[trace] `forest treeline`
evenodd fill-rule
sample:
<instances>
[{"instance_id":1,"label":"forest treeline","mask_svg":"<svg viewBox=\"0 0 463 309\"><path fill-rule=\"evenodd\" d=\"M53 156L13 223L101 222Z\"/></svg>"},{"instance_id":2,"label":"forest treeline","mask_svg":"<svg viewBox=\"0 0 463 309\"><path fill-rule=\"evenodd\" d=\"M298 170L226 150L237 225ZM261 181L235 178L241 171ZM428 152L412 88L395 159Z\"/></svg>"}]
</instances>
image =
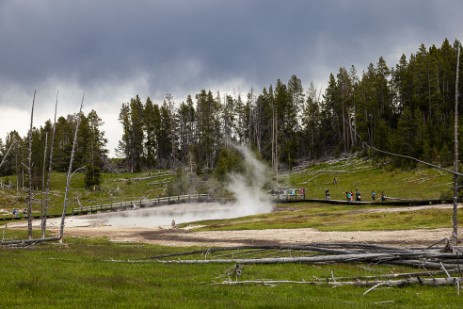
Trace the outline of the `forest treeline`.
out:
<instances>
[{"instance_id":1,"label":"forest treeline","mask_svg":"<svg viewBox=\"0 0 463 309\"><path fill-rule=\"evenodd\" d=\"M118 147L119 154L126 159L126 166L129 171L138 171L146 167L172 168L181 165L200 173L213 170L217 164L223 163L223 153L231 143L248 145L275 168L290 169L301 160L319 159L362 150L365 144L372 145L377 148L418 158L422 160L446 166L452 163L453 129L457 49L459 42L450 43L446 38L440 47L421 45L416 53L409 56L403 55L396 67L389 67L382 56L359 74L354 66L348 68L343 67L335 74L330 75L326 88L321 92L311 83L306 90L301 80L294 75L285 83L279 79L258 93L251 89L245 96L215 93L203 90L177 105L169 95L161 104L154 104L148 96L144 103L138 95L122 105L119 118L123 126L123 134ZM414 166L415 162L393 157L395 166L402 167Z\"/></svg>"},{"instance_id":2,"label":"forest treeline","mask_svg":"<svg viewBox=\"0 0 463 309\"><path fill-rule=\"evenodd\" d=\"M80 123L74 160L75 170L85 172L85 181L86 187L94 189L101 183L100 171L108 161L106 145L107 141L101 128L102 120L93 109L87 115L81 114L76 114L58 118L55 125L55 134L53 134L53 122L49 120L42 126L32 128L32 188L40 189L49 170L49 160L51 145L54 144L53 151L52 170L62 172L68 171L76 123L79 118ZM9 179L18 189L28 186L28 169L27 165L28 155L28 136L21 137L16 130L7 134L5 141L0 140L0 162L5 161L0 170L0 176L15 176Z\"/></svg>"},{"instance_id":3,"label":"forest treeline","mask_svg":"<svg viewBox=\"0 0 463 309\"><path fill-rule=\"evenodd\" d=\"M414 157L443 166L452 164L453 133L457 51L459 42L450 43L446 38L439 48L434 45L428 48L422 45L410 56L403 55L395 66L389 67L382 56L360 73L354 66L340 68L336 74L330 74L326 87L321 91L312 83L306 88L295 74L286 82L279 79L274 84L263 88L259 93L252 89L247 94L229 94L202 90L178 104L170 94L160 103L155 103L149 97L143 100L138 95L122 104L119 115L122 131L117 151L125 169L131 173L153 168L175 168L182 167L198 174L208 173L218 168L227 169L232 157L229 150L232 144L248 145L275 169L290 169L302 161L331 157L364 150L364 144L372 145L376 148ZM100 129L102 121L93 110L87 115L60 117L56 126L54 170L64 171L69 157L76 117L81 117L82 122L76 155L76 167L85 167L89 187L98 185L92 181L107 162L106 139ZM0 171L1 175L20 175L24 173L25 145L27 137L22 137L11 131L4 142L0 139L0 162L14 141L18 141ZM47 122L44 126L33 130L33 159L37 182L40 183L39 171L43 168L43 158L46 136L51 134L52 122ZM396 167L413 167L415 162L396 157L391 159ZM368 153L373 156L381 156L381 153Z\"/></svg>"}]
</instances>

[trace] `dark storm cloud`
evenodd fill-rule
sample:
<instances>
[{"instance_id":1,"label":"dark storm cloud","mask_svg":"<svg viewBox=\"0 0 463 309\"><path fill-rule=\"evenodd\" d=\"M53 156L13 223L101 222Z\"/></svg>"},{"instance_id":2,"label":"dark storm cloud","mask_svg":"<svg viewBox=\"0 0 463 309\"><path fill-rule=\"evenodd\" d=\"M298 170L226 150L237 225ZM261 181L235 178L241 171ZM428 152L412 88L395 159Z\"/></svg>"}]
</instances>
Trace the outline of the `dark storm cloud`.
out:
<instances>
[{"instance_id":1,"label":"dark storm cloud","mask_svg":"<svg viewBox=\"0 0 463 309\"><path fill-rule=\"evenodd\" d=\"M409 44L412 39L415 51L420 43L434 42L440 44L445 37L459 34L457 12L463 5L456 1L361 1L357 0L313 1L278 1L274 0L236 1L199 0L195 1L69 1L46 0L42 1L0 1L0 79L32 87L46 79L70 80L88 89L104 81L116 85L142 74L146 76L150 91L164 93L183 88L191 89L204 87L211 81L219 82L238 78L260 87L274 82L276 78L288 79L291 74L312 79L326 80L328 76L312 76L321 73L321 68L357 65L367 66L369 62L376 62L380 55L392 52L397 46Z\"/></svg>"},{"instance_id":2,"label":"dark storm cloud","mask_svg":"<svg viewBox=\"0 0 463 309\"><path fill-rule=\"evenodd\" d=\"M53 102L56 90L60 89L60 113L64 114L75 110L83 91L88 91L88 110L95 108L100 114L104 112L104 120L114 126L109 130L116 136L109 141L114 144L118 138L115 127L120 104L136 94L162 100L166 93L172 93L178 102L184 100L186 94L194 94L204 88L219 92L236 88L245 93L252 87L259 92L279 78L285 83L293 73L301 78L305 86L313 80L318 88L327 81L330 73L336 74L339 68L355 65L359 73L383 56L390 67L395 65L403 52L407 55L416 52L421 43L440 45L444 39L461 39L462 24L460 16L463 6L461 0L248 0L138 0L134 1L118 0L34 0L28 1L0 0L0 137L17 125L12 119L17 109L30 106L33 90L37 88L40 103ZM44 109L43 114L49 117L50 111Z\"/></svg>"}]
</instances>

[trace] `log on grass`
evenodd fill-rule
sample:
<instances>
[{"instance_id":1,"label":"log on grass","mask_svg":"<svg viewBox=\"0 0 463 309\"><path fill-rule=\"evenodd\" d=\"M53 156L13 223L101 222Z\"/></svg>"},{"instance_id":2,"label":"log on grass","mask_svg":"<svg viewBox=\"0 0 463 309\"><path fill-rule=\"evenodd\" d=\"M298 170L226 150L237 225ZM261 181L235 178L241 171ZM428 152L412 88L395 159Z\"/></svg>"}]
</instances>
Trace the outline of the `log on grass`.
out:
<instances>
[{"instance_id":1,"label":"log on grass","mask_svg":"<svg viewBox=\"0 0 463 309\"><path fill-rule=\"evenodd\" d=\"M282 284L295 284L318 285L326 285L335 287L338 286L347 286L370 287L376 286L393 287L401 287L414 284L430 286L445 286L460 285L463 280L463 277L439 278L427 278L416 277L397 280L383 280L362 281L358 280L354 281L342 281L338 282L330 281L302 281L280 280L256 280L234 281L224 281L220 284L227 285L270 285L270 286Z\"/></svg>"}]
</instances>

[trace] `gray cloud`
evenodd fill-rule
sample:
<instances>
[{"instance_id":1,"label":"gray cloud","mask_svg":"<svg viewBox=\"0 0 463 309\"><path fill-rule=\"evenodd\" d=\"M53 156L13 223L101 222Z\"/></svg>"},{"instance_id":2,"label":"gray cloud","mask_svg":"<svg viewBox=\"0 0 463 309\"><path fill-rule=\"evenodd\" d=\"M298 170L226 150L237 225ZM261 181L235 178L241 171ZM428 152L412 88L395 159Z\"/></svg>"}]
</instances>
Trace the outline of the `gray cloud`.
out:
<instances>
[{"instance_id":1,"label":"gray cloud","mask_svg":"<svg viewBox=\"0 0 463 309\"><path fill-rule=\"evenodd\" d=\"M439 45L446 38L452 41L461 35L462 25L459 13L463 7L463 2L456 0L410 0L406 1L352 0L281 1L277 0L159 0L155 1L91 0L72 1L50 0L22 1L0 0L0 138L10 129L2 125L2 108L29 107L33 90L37 88L44 101L53 101L57 88L63 94L62 111L72 110L78 103L84 90L88 92L89 108L103 108L101 112L110 115L109 107L115 116L105 122L116 122L118 109L121 103L138 93L160 100L167 93L172 93L179 102L189 93L193 94L203 88L218 87L210 90L237 88L246 93L251 87L259 91L279 78L286 82L292 74L298 75L306 85L312 81L319 83L326 82L330 73L336 73L339 67L355 65L360 73L371 62L375 63L383 55L389 66L395 66L401 53L409 54L416 51L421 43Z\"/></svg>"}]
</instances>

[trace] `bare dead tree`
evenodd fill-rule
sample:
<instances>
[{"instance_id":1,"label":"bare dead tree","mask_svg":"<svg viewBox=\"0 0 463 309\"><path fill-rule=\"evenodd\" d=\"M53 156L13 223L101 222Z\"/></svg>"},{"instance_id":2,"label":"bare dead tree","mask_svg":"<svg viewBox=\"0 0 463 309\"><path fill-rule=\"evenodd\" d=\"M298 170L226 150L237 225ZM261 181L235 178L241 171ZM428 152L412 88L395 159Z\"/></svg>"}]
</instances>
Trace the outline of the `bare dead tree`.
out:
<instances>
[{"instance_id":1,"label":"bare dead tree","mask_svg":"<svg viewBox=\"0 0 463 309\"><path fill-rule=\"evenodd\" d=\"M54 116L54 120L52 132L49 161L47 180L46 186L45 199L45 206L43 210L42 215L41 230L42 238L45 238L46 226L48 212L49 204L49 198L50 186L52 170L53 154L54 148L54 144L56 128L57 107L58 105L58 93L57 91L56 98Z\"/></svg>"},{"instance_id":2,"label":"bare dead tree","mask_svg":"<svg viewBox=\"0 0 463 309\"><path fill-rule=\"evenodd\" d=\"M28 169L29 186L28 193L28 206L27 210L28 224L28 238L30 239L34 238L32 236L32 139L33 119L34 109L36 93L35 89L34 93L32 105L30 121L29 138Z\"/></svg>"},{"instance_id":3,"label":"bare dead tree","mask_svg":"<svg viewBox=\"0 0 463 309\"><path fill-rule=\"evenodd\" d=\"M64 202L62 215L61 220L59 238L61 244L63 241L65 220L67 209L68 197L70 186L70 182L73 174L72 171L73 163L75 152L77 145L77 141L78 131L80 123L80 118L82 111L85 96L84 92L81 103L79 112L76 119L76 125L72 147L71 154L68 171L67 170L66 186L64 198Z\"/></svg>"},{"instance_id":4,"label":"bare dead tree","mask_svg":"<svg viewBox=\"0 0 463 309\"><path fill-rule=\"evenodd\" d=\"M452 230L451 241L454 245L458 242L458 221L457 223L458 216L457 212L458 206L458 177L457 175L459 162L458 159L459 158L458 151L458 113L459 83L459 73L460 51L460 44L458 44L456 71L455 97L455 107L454 118L455 116L454 125L454 173L453 179L454 191L453 202L452 225Z\"/></svg>"},{"instance_id":5,"label":"bare dead tree","mask_svg":"<svg viewBox=\"0 0 463 309\"><path fill-rule=\"evenodd\" d=\"M405 155L379 149L365 142L363 142L363 147L367 147L374 151L388 155L402 158L411 160L424 165L446 172L453 175L459 176L463 176L463 173L456 171L448 169L442 167L419 159L411 156ZM361 138L360 135L359 138Z\"/></svg>"},{"instance_id":6,"label":"bare dead tree","mask_svg":"<svg viewBox=\"0 0 463 309\"><path fill-rule=\"evenodd\" d=\"M14 145L15 145L16 141L17 140L13 137L12 143L10 145L5 155L0 163L0 169L1 167L4 163Z\"/></svg>"},{"instance_id":7,"label":"bare dead tree","mask_svg":"<svg viewBox=\"0 0 463 309\"><path fill-rule=\"evenodd\" d=\"M43 217L45 206L45 202L44 198L45 187L46 167L47 156L48 142L48 133L46 130L45 135L45 140L44 151L43 160L42 179L42 190L41 205L41 209L42 219ZM44 235L41 236L44 237ZM43 229L42 232L43 234Z\"/></svg>"}]
</instances>

